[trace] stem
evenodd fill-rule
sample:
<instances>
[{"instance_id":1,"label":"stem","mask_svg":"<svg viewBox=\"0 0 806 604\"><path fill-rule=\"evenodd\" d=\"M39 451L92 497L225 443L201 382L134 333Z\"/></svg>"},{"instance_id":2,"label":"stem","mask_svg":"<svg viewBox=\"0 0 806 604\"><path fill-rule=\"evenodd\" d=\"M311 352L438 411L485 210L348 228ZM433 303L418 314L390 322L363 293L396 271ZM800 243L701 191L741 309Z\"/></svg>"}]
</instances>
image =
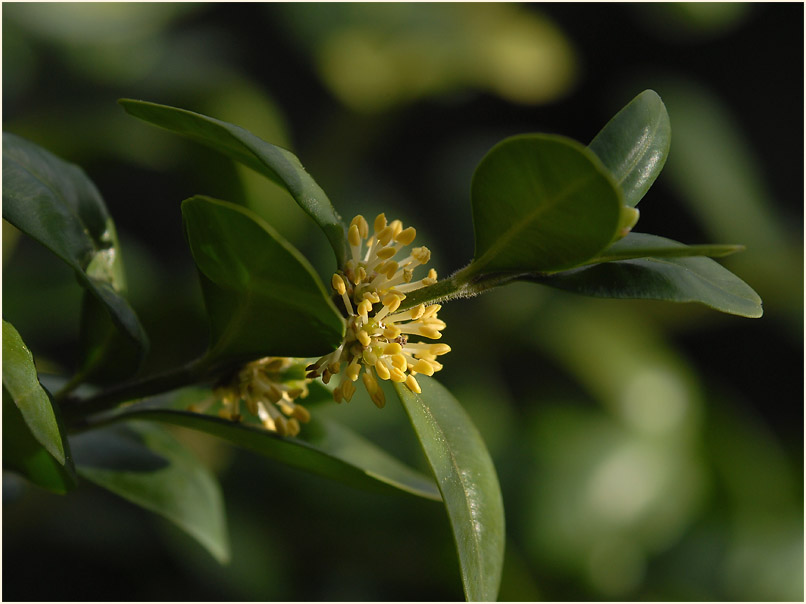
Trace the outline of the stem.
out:
<instances>
[{"instance_id":1,"label":"stem","mask_svg":"<svg viewBox=\"0 0 806 604\"><path fill-rule=\"evenodd\" d=\"M143 398L172 390L198 382L209 373L209 364L205 356L188 364L178 368L140 380L115 386L83 400L68 399L63 402L62 413L68 423L75 422L91 414L106 410L116 406L121 403Z\"/></svg>"},{"instance_id":2,"label":"stem","mask_svg":"<svg viewBox=\"0 0 806 604\"><path fill-rule=\"evenodd\" d=\"M524 274L520 273L494 273L478 274L478 267L474 262L447 278L432 285L414 291L405 298L400 306L401 311L410 308L422 303L431 304L458 298L471 297L488 290L505 284L518 279Z\"/></svg>"}]
</instances>

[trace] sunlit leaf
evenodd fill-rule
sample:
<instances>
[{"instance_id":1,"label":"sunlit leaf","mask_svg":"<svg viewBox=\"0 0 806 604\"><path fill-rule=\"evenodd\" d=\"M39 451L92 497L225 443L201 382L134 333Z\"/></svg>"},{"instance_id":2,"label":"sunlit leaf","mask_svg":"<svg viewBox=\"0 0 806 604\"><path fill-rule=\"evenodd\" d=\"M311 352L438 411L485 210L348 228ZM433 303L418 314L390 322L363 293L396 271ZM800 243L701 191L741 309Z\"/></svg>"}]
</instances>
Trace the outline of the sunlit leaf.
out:
<instances>
[{"instance_id":1,"label":"sunlit leaf","mask_svg":"<svg viewBox=\"0 0 806 604\"><path fill-rule=\"evenodd\" d=\"M2 360L3 386L19 410L29 430L36 440L63 466L66 462L65 443L51 401L39 382L32 355L15 328L9 323L3 320L3 356Z\"/></svg>"},{"instance_id":2,"label":"sunlit leaf","mask_svg":"<svg viewBox=\"0 0 806 604\"><path fill-rule=\"evenodd\" d=\"M13 134L3 133L3 217L22 231L49 249L75 270L79 281L96 300L95 306L108 312L112 322L125 336L137 362L132 365L134 370L147 348L147 337L138 319L125 297L125 281L114 226L98 190L79 167L64 161L34 144ZM107 352L100 342L88 342L85 351L105 357ZM80 362L83 370L88 372L91 368L86 355Z\"/></svg>"},{"instance_id":3,"label":"sunlit leaf","mask_svg":"<svg viewBox=\"0 0 806 604\"><path fill-rule=\"evenodd\" d=\"M646 90L637 96L608 122L592 141L589 146L611 173L622 191L624 203L631 207L636 206L646 193L662 170L669 151L671 139L671 128L668 114L660 97L653 90Z\"/></svg>"},{"instance_id":4,"label":"sunlit leaf","mask_svg":"<svg viewBox=\"0 0 806 604\"><path fill-rule=\"evenodd\" d=\"M711 259L703 257L683 258L654 258L650 257L601 263L548 276L523 277L524 279L585 295L596 297L664 300L675 302L697 302L726 313L755 318L762 316L763 312L760 298L754 290L738 277ZM665 241L670 245L675 242Z\"/></svg>"},{"instance_id":5,"label":"sunlit leaf","mask_svg":"<svg viewBox=\"0 0 806 604\"><path fill-rule=\"evenodd\" d=\"M135 504L154 512L173 522L200 542L220 563L229 560L229 546L223 500L217 480L200 462L165 430L146 423L131 422L125 428L117 426L90 431L71 438L78 473L83 477Z\"/></svg>"},{"instance_id":6,"label":"sunlit leaf","mask_svg":"<svg viewBox=\"0 0 806 604\"><path fill-rule=\"evenodd\" d=\"M242 163L284 187L325 233L334 251L339 265L347 258L343 223L325 193L306 171L296 156L289 151L266 142L241 127L193 112L159 104L122 98L120 103L129 114L209 146L230 158Z\"/></svg>"},{"instance_id":7,"label":"sunlit leaf","mask_svg":"<svg viewBox=\"0 0 806 604\"><path fill-rule=\"evenodd\" d=\"M76 481L69 449L65 444L65 465L55 459L33 435L20 410L13 402L12 397L4 386L2 405L2 456L3 468L19 473L32 483L56 493L63 494L75 487Z\"/></svg>"},{"instance_id":8,"label":"sunlit leaf","mask_svg":"<svg viewBox=\"0 0 806 604\"><path fill-rule=\"evenodd\" d=\"M494 466L482 438L466 413L450 392L433 379L417 375L423 393L415 394L402 384L395 383L395 389L408 415L434 474L447 510L457 547L465 595L468 601L490 601L496 599L502 574L505 537L504 514L502 497Z\"/></svg>"},{"instance_id":9,"label":"sunlit leaf","mask_svg":"<svg viewBox=\"0 0 806 604\"><path fill-rule=\"evenodd\" d=\"M336 348L342 340L345 328L343 320L308 261L264 221L247 209L237 205L200 196L183 201L182 208L187 238L200 275L212 333L209 359L252 359L264 356L308 357L324 354Z\"/></svg>"},{"instance_id":10,"label":"sunlit leaf","mask_svg":"<svg viewBox=\"0 0 806 604\"><path fill-rule=\"evenodd\" d=\"M511 137L494 146L482 160L474 173L471 190L475 238L475 259L469 270L474 274L502 271L556 271L577 265L596 255L612 241L618 227L622 202L619 191L608 172L590 150L570 139L554 135L532 134Z\"/></svg>"},{"instance_id":11,"label":"sunlit leaf","mask_svg":"<svg viewBox=\"0 0 806 604\"><path fill-rule=\"evenodd\" d=\"M415 471L339 423L316 417L304 425L299 437L287 439L254 424L238 423L216 417L171 409L153 409L145 408L132 410L115 416L115 421L134 419L151 420L184 427L204 432L283 464L363 489L386 492L396 490L433 500L440 500L440 495L432 479Z\"/></svg>"}]
</instances>

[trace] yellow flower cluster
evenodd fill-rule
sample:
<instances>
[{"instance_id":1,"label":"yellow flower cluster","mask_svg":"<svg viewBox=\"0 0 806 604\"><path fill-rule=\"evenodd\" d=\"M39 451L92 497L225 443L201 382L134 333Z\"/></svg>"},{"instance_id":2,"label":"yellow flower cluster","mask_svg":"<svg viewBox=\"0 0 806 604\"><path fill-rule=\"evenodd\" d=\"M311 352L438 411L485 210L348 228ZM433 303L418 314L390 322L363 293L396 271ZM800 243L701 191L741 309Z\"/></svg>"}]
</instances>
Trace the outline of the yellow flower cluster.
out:
<instances>
[{"instance_id":1,"label":"yellow flower cluster","mask_svg":"<svg viewBox=\"0 0 806 604\"><path fill-rule=\"evenodd\" d=\"M376 379L405 383L415 393L422 391L414 375L420 373L430 376L443 367L435 358L450 351L447 344L408 341L410 336L420 336L431 339L439 339L446 324L437 317L440 305L421 305L397 312L407 293L437 282L436 270L430 269L425 278L413 280L414 269L430 261L430 252L427 247L416 247L404 258L393 260L400 251L412 243L416 235L414 227L405 228L399 219L388 223L384 213L375 218L372 235L368 223L360 214L351 221L348 233L350 256L342 270L333 275L331 285L343 304L347 323L346 337L337 349L308 366L308 378L321 377L325 384L335 375L340 375L340 382L333 392L335 402L350 401L356 390L354 383L360 376L373 402L379 407L385 406L385 396Z\"/></svg>"},{"instance_id":2,"label":"yellow flower cluster","mask_svg":"<svg viewBox=\"0 0 806 604\"><path fill-rule=\"evenodd\" d=\"M284 357L266 357L247 364L227 381L214 388L214 397L196 406L191 406L189 410L202 413L217 399L223 405L219 412L220 417L234 421L241 421L241 403L243 402L248 412L257 417L266 429L276 432L282 436L296 436L300 431L300 422L307 423L310 419L310 413L294 400L308 396L307 379L287 379L287 372L297 360Z\"/></svg>"}]
</instances>

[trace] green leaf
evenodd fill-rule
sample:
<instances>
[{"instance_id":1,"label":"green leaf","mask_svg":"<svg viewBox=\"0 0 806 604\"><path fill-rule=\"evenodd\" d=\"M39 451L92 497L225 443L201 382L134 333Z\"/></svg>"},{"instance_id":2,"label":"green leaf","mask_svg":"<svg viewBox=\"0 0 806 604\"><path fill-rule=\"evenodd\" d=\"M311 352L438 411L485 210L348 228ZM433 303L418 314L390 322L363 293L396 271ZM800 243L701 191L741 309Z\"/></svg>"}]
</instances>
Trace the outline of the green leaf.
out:
<instances>
[{"instance_id":1,"label":"green leaf","mask_svg":"<svg viewBox=\"0 0 806 604\"><path fill-rule=\"evenodd\" d=\"M17 472L33 483L56 493L63 494L75 487L76 480L69 448L65 443L65 464L59 463L32 434L18 407L13 402L11 396L4 386L2 405L2 446L3 468Z\"/></svg>"},{"instance_id":2,"label":"green leaf","mask_svg":"<svg viewBox=\"0 0 806 604\"><path fill-rule=\"evenodd\" d=\"M317 275L306 259L270 226L248 209L230 203L200 196L183 201L182 209L187 239L200 276L211 327L212 342L208 357L209 361L228 360L249 360L264 356L312 357L328 353L341 344L345 328L344 320L330 299Z\"/></svg>"},{"instance_id":3,"label":"green leaf","mask_svg":"<svg viewBox=\"0 0 806 604\"><path fill-rule=\"evenodd\" d=\"M475 260L467 270L472 275L501 271L556 271L577 265L596 255L611 242L617 231L622 203L620 192L608 172L592 152L573 140L554 135L532 134L508 138L494 146L481 161L473 176L471 190L475 239Z\"/></svg>"},{"instance_id":4,"label":"green leaf","mask_svg":"<svg viewBox=\"0 0 806 604\"><path fill-rule=\"evenodd\" d=\"M127 339L139 364L147 347L147 337L133 310L124 296L125 288L124 274L113 222L97 189L80 168L13 134L3 133L3 217L15 226L49 249L75 270L79 281L110 316L114 324ZM83 371L88 371L89 362L86 357L81 362Z\"/></svg>"},{"instance_id":5,"label":"green leaf","mask_svg":"<svg viewBox=\"0 0 806 604\"><path fill-rule=\"evenodd\" d=\"M524 276L523 279L593 297L665 300L676 302L697 302L726 313L753 318L761 317L763 313L761 299L755 291L742 280L710 258L701 257L687 258L656 258L650 257L603 263L546 276ZM658 237L653 237L667 246L672 247L681 244Z\"/></svg>"},{"instance_id":6,"label":"green leaf","mask_svg":"<svg viewBox=\"0 0 806 604\"><path fill-rule=\"evenodd\" d=\"M125 421L131 419L142 419L177 425L207 433L278 462L359 488L381 492L402 491L439 502L440 496L434 481L410 468L337 422L314 417L296 438L285 438L252 424L236 423L216 417L169 409L136 409L114 416L113 421Z\"/></svg>"},{"instance_id":7,"label":"green leaf","mask_svg":"<svg viewBox=\"0 0 806 604\"><path fill-rule=\"evenodd\" d=\"M589 147L599 158L615 179L622 191L625 204L634 208L646 193L662 170L668 154L671 140L671 128L668 114L664 105L657 93L651 90L645 90L635 98L612 118L590 143Z\"/></svg>"},{"instance_id":8,"label":"green leaf","mask_svg":"<svg viewBox=\"0 0 806 604\"><path fill-rule=\"evenodd\" d=\"M660 258L705 256L710 257L723 257L743 250L745 246L729 244L711 244L687 245L654 235L638 233L631 233L612 245L588 263L596 263L639 258L653 257Z\"/></svg>"},{"instance_id":9,"label":"green leaf","mask_svg":"<svg viewBox=\"0 0 806 604\"><path fill-rule=\"evenodd\" d=\"M502 573L505 537L504 513L502 497L494 466L482 438L464 410L455 398L435 380L418 374L417 378L422 390L422 394L415 394L402 384L394 383L395 389L408 415L434 474L447 510L457 547L465 595L468 601L491 601L496 599Z\"/></svg>"},{"instance_id":10,"label":"green leaf","mask_svg":"<svg viewBox=\"0 0 806 604\"><path fill-rule=\"evenodd\" d=\"M346 259L345 231L340 218L325 193L306 171L296 156L289 151L266 142L241 127L196 113L164 105L122 98L119 102L129 114L208 146L264 175L287 190L302 209L308 213L326 235L334 251L339 266L343 265Z\"/></svg>"},{"instance_id":11,"label":"green leaf","mask_svg":"<svg viewBox=\"0 0 806 604\"><path fill-rule=\"evenodd\" d=\"M20 411L31 433L40 444L63 466L66 462L66 457L64 441L54 410L48 395L39 382L32 355L13 325L3 320L3 356L2 361L3 385Z\"/></svg>"},{"instance_id":12,"label":"green leaf","mask_svg":"<svg viewBox=\"0 0 806 604\"><path fill-rule=\"evenodd\" d=\"M223 500L217 480L191 453L165 430L146 423L132 422L125 427L116 426L83 433L71 438L73 450L79 475L133 503L167 518L200 542L219 562L226 563L230 557Z\"/></svg>"}]
</instances>

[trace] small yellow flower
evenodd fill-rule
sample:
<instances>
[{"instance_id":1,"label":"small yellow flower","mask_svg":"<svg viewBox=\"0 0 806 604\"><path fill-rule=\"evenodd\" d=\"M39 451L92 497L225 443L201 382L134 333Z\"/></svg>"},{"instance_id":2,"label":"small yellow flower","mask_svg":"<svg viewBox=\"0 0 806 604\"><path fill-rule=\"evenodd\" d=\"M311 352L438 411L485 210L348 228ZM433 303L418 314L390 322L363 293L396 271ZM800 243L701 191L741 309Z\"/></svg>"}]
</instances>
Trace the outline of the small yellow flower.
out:
<instances>
[{"instance_id":1,"label":"small yellow flower","mask_svg":"<svg viewBox=\"0 0 806 604\"><path fill-rule=\"evenodd\" d=\"M431 268L424 279L413 280L414 269L429 262L431 252L424 246L411 249L408 256L399 260L392 259L403 249L412 243L416 235L414 227L404 228L399 220L388 223L383 213L374 220L372 236L367 222L360 214L353 219L348 230L348 240L351 256L342 269L333 275L331 285L343 304L347 323L345 339L336 350L308 366L308 378L321 377L326 385L334 375L340 375L339 383L332 393L336 402L350 401L356 389L353 383L361 378L373 402L379 407L385 406L385 398L376 378L403 383L416 394L421 391L415 376L420 373L430 376L443 367L435 358L450 351L447 344L408 341L411 336L439 339L446 323L436 317L441 305L421 305L402 311L398 310L407 293L437 282L437 273Z\"/></svg>"},{"instance_id":2,"label":"small yellow flower","mask_svg":"<svg viewBox=\"0 0 806 604\"><path fill-rule=\"evenodd\" d=\"M217 400L223 404L219 414L222 418L241 422L241 402L245 405L248 412L257 417L266 429L276 432L282 436L296 436L300 431L300 422L307 423L310 419L310 413L294 400L308 396L307 379L287 379L287 372L297 360L284 357L266 357L247 364L228 380L220 384L214 389L213 398L189 409L196 412L203 412Z\"/></svg>"}]
</instances>

